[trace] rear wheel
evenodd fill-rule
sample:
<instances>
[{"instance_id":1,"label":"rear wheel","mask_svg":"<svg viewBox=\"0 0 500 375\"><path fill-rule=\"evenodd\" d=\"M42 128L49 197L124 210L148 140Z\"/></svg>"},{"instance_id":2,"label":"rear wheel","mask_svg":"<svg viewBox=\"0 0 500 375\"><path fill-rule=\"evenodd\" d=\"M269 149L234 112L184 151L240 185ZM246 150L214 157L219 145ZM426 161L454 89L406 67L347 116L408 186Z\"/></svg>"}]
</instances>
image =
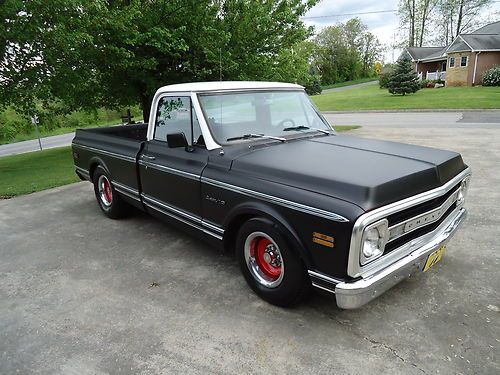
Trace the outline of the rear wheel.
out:
<instances>
[{"instance_id":1,"label":"rear wheel","mask_svg":"<svg viewBox=\"0 0 500 375\"><path fill-rule=\"evenodd\" d=\"M249 286L263 299L278 306L288 306L296 304L308 294L311 285L304 265L286 239L287 237L283 229L278 225L266 219L260 218L253 218L246 222L241 228L238 234L236 248L240 268Z\"/></svg>"},{"instance_id":2,"label":"rear wheel","mask_svg":"<svg viewBox=\"0 0 500 375\"><path fill-rule=\"evenodd\" d=\"M127 205L116 192L110 178L105 169L100 166L96 168L93 176L94 190L98 204L101 209L109 218L116 219L126 216L129 207Z\"/></svg>"}]
</instances>

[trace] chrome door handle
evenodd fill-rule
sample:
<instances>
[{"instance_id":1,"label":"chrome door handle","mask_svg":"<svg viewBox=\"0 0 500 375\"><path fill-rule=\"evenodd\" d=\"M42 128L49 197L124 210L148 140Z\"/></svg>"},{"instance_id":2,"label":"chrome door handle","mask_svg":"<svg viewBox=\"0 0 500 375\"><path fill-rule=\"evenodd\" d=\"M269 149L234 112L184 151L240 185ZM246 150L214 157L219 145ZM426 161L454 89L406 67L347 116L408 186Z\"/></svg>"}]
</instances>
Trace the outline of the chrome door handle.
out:
<instances>
[{"instance_id":1,"label":"chrome door handle","mask_svg":"<svg viewBox=\"0 0 500 375\"><path fill-rule=\"evenodd\" d=\"M145 159L151 160L155 160L156 158L153 156L148 155L144 154L141 156Z\"/></svg>"}]
</instances>

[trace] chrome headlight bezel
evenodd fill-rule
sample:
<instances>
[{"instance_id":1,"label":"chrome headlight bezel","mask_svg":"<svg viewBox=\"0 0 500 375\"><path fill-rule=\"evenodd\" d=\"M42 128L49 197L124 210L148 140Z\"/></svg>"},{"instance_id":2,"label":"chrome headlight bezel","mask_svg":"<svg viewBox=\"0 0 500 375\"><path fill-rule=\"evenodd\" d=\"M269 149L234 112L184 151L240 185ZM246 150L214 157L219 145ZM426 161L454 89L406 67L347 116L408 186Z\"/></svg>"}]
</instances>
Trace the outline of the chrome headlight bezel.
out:
<instances>
[{"instance_id":1,"label":"chrome headlight bezel","mask_svg":"<svg viewBox=\"0 0 500 375\"><path fill-rule=\"evenodd\" d=\"M366 226L364 230L361 241L360 256L360 265L363 266L377 259L383 255L385 248L386 242L387 244L389 238L388 221L387 219L383 219ZM376 233L377 237L376 240L369 238L372 233ZM370 256L367 250L370 245L372 252ZM373 244L374 241L377 244Z\"/></svg>"}]
</instances>

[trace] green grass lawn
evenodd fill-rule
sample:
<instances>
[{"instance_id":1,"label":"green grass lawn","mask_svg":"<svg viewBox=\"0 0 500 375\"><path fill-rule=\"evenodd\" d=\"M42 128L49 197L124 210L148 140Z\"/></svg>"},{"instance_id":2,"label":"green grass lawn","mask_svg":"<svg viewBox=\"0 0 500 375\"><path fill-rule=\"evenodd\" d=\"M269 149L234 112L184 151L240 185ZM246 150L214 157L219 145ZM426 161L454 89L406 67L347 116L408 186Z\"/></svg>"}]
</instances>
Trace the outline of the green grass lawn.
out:
<instances>
[{"instance_id":1,"label":"green grass lawn","mask_svg":"<svg viewBox=\"0 0 500 375\"><path fill-rule=\"evenodd\" d=\"M324 90L326 89L335 88L349 86L362 83L378 80L378 77L365 77L367 78L362 78L355 80L348 81L327 85L322 86L320 87Z\"/></svg>"},{"instance_id":2,"label":"green grass lawn","mask_svg":"<svg viewBox=\"0 0 500 375\"><path fill-rule=\"evenodd\" d=\"M403 96L389 94L386 89L381 89L376 85L372 85L339 92L327 93L311 97L321 111L349 110L404 109L493 109L500 108L500 87L453 87L437 89L421 89L417 93Z\"/></svg>"},{"instance_id":3,"label":"green grass lawn","mask_svg":"<svg viewBox=\"0 0 500 375\"><path fill-rule=\"evenodd\" d=\"M334 128L337 132L343 132L360 128L362 126L354 125L335 125Z\"/></svg>"},{"instance_id":4,"label":"green grass lawn","mask_svg":"<svg viewBox=\"0 0 500 375\"><path fill-rule=\"evenodd\" d=\"M74 171L73 160L70 146L62 148L50 149L44 151L4 157L0 158L0 199L26 194L79 181Z\"/></svg>"}]
</instances>

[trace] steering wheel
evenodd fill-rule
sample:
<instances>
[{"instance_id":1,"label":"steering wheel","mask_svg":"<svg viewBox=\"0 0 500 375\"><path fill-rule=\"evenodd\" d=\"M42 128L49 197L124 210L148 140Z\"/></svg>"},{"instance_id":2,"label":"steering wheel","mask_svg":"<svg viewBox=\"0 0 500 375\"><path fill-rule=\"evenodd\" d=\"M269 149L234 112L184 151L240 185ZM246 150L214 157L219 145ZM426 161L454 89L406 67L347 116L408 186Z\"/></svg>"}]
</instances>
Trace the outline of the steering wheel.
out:
<instances>
[{"instance_id":1,"label":"steering wheel","mask_svg":"<svg viewBox=\"0 0 500 375\"><path fill-rule=\"evenodd\" d=\"M295 121L294 120L290 118L287 118L282 120L275 126L280 127L285 127L284 124L288 122L289 123L292 125L289 127L295 127L296 125Z\"/></svg>"}]
</instances>

